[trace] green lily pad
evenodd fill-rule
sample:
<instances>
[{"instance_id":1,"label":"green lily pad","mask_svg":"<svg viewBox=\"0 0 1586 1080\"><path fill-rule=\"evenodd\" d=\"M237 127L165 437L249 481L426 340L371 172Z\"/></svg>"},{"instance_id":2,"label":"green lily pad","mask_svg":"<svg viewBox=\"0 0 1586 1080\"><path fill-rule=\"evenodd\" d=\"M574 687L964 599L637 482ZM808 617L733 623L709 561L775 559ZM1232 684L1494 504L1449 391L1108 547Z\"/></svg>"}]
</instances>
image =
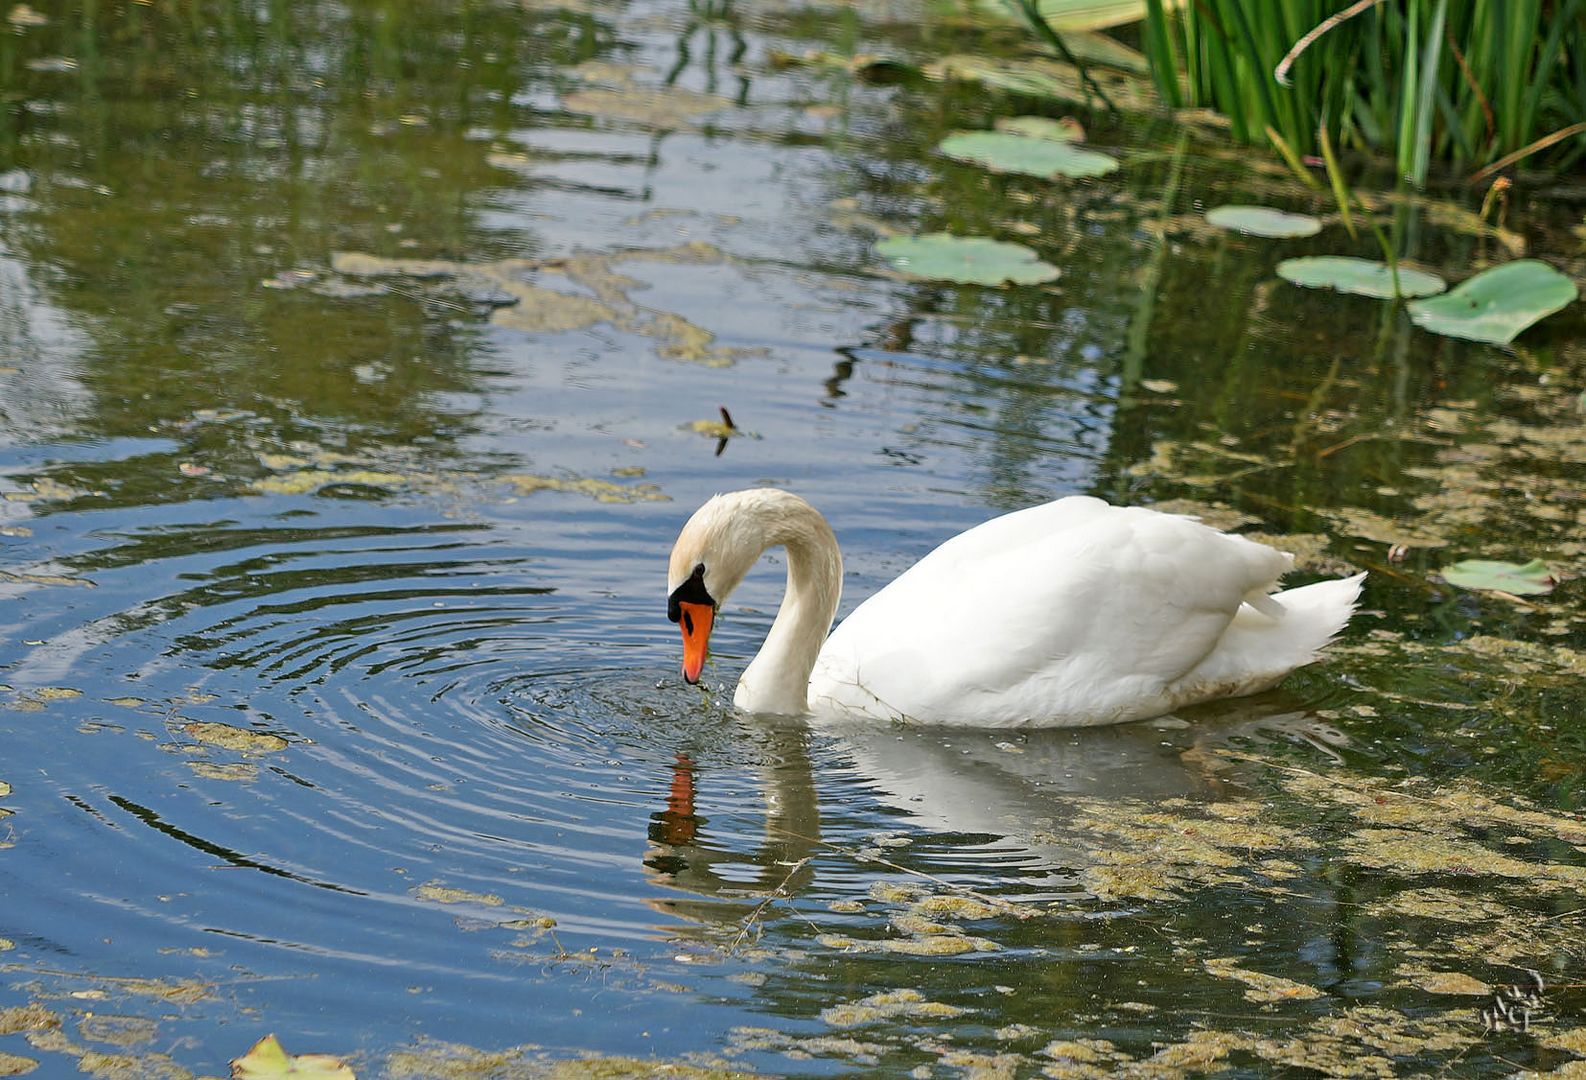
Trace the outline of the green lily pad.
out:
<instances>
[{"instance_id":1,"label":"green lily pad","mask_svg":"<svg viewBox=\"0 0 1586 1080\"><path fill-rule=\"evenodd\" d=\"M288 1055L276 1038L272 1033L255 1044L246 1055L231 1062L232 1080L281 1080L285 1078L299 1077L305 1080L356 1080L353 1070L333 1056L321 1054Z\"/></svg>"},{"instance_id":2,"label":"green lily pad","mask_svg":"<svg viewBox=\"0 0 1586 1080\"><path fill-rule=\"evenodd\" d=\"M1212 209L1205 214L1207 222L1217 228L1270 238L1295 238L1313 236L1321 230L1322 222L1311 215L1295 214L1255 205L1226 205Z\"/></svg>"},{"instance_id":3,"label":"green lily pad","mask_svg":"<svg viewBox=\"0 0 1586 1080\"><path fill-rule=\"evenodd\" d=\"M1331 288L1338 291L1385 299L1394 299L1393 277L1389 266L1382 262L1339 256L1314 256L1284 260L1277 266L1279 276L1297 285L1314 288ZM1429 296L1443 291L1447 284L1436 275L1402 267L1398 269L1399 295L1406 297Z\"/></svg>"},{"instance_id":4,"label":"green lily pad","mask_svg":"<svg viewBox=\"0 0 1586 1080\"><path fill-rule=\"evenodd\" d=\"M1026 115L998 119L995 124L997 130L1012 134L1058 142L1082 141L1083 129L1073 120L1066 122L1041 116Z\"/></svg>"},{"instance_id":5,"label":"green lily pad","mask_svg":"<svg viewBox=\"0 0 1586 1080\"><path fill-rule=\"evenodd\" d=\"M1465 560L1443 568L1442 575L1448 583L1464 589L1499 591L1516 595L1537 595L1549 593L1556 584L1546 565L1540 559L1534 559L1523 565L1499 561L1481 560Z\"/></svg>"},{"instance_id":6,"label":"green lily pad","mask_svg":"<svg viewBox=\"0 0 1586 1080\"><path fill-rule=\"evenodd\" d=\"M1409 304L1410 319L1428 331L1452 337L1505 345L1530 326L1575 301L1580 292L1572 280L1539 260L1519 260L1486 270L1463 282L1445 296Z\"/></svg>"},{"instance_id":7,"label":"green lily pad","mask_svg":"<svg viewBox=\"0 0 1586 1080\"><path fill-rule=\"evenodd\" d=\"M1058 269L1041 260L1033 250L1020 244L996 241L985 237L961 237L940 232L919 236L902 236L887 238L876 245L877 252L889 261L896 270L912 278L997 286L1007 283L1034 284L1050 281L1060 276Z\"/></svg>"},{"instance_id":8,"label":"green lily pad","mask_svg":"<svg viewBox=\"0 0 1586 1080\"><path fill-rule=\"evenodd\" d=\"M1004 131L959 132L944 139L938 148L946 155L958 160L980 165L995 172L1016 173L1047 179L1060 177L1092 177L1114 172L1118 167L1117 160L1106 154L1076 146L1071 142L1042 137L1033 138Z\"/></svg>"}]
</instances>

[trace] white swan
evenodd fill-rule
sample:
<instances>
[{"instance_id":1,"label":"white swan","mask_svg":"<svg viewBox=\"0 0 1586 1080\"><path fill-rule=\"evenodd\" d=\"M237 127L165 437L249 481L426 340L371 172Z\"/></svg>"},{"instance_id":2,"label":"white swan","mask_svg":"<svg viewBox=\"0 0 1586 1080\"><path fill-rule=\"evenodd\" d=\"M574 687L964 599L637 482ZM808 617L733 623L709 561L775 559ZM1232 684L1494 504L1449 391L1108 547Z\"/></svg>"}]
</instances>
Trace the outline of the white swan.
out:
<instances>
[{"instance_id":1,"label":"white swan","mask_svg":"<svg viewBox=\"0 0 1586 1080\"><path fill-rule=\"evenodd\" d=\"M1364 574L1273 593L1292 556L1186 518L1077 495L1001 516L949 539L857 608L827 637L841 594L842 563L834 534L824 518L802 498L773 488L716 495L683 526L670 558L668 615L683 628L685 680L699 680L716 611L768 547L787 548L787 591L764 645L740 677L734 704L750 712L855 717L916 723L993 727L1080 727L1144 719L1193 703L1263 691L1318 655L1354 611Z\"/></svg>"}]
</instances>

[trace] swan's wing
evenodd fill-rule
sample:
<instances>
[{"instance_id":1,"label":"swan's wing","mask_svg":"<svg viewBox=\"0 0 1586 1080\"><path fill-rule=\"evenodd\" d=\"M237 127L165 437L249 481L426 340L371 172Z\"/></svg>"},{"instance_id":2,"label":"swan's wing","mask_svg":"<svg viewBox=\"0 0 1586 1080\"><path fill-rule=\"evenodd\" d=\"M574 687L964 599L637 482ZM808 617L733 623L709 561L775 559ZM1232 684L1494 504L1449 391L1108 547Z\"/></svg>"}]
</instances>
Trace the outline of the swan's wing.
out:
<instances>
[{"instance_id":1,"label":"swan's wing","mask_svg":"<svg viewBox=\"0 0 1586 1080\"><path fill-rule=\"evenodd\" d=\"M1291 557L1184 518L1136 508L1115 508L1093 498L1070 498L995 519L943 544L870 599L839 625L822 651L812 683L812 705L920 720L989 724L1025 724L1064 711L1086 724L1118 720L1192 669L1213 649L1244 600L1263 596L1290 565Z\"/></svg>"}]
</instances>

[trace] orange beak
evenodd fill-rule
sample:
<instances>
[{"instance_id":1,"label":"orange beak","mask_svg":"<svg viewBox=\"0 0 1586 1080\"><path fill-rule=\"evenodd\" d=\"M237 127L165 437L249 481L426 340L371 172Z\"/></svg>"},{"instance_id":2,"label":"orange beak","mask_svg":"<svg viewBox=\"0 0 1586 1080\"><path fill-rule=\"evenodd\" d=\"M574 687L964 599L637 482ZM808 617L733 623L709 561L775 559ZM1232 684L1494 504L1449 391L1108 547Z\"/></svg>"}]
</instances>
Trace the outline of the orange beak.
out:
<instances>
[{"instance_id":1,"label":"orange beak","mask_svg":"<svg viewBox=\"0 0 1586 1080\"><path fill-rule=\"evenodd\" d=\"M715 609L713 605L683 601L679 605L681 616L679 620L682 631L684 646L682 673L686 681L692 685L698 682L708 651L708 642L712 627Z\"/></svg>"}]
</instances>

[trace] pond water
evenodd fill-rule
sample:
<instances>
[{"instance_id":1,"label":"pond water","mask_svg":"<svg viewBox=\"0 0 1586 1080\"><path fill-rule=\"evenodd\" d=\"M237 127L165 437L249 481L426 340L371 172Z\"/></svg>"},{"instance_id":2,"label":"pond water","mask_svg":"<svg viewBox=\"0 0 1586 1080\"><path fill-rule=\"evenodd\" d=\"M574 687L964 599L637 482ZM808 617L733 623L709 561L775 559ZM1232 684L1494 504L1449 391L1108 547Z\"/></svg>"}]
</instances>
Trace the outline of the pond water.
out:
<instances>
[{"instance_id":1,"label":"pond water","mask_svg":"<svg viewBox=\"0 0 1586 1080\"><path fill-rule=\"evenodd\" d=\"M1359 253L1335 219L1310 240L1262 241L1208 228L1206 207L1249 200L1327 216L1331 204L1202 123L1079 108L920 79L877 85L824 58L876 53L923 64L956 50L1006 56L1021 34L899 4L368 2L62 3L12 10L0 59L0 1075L214 1076L270 1031L292 1051L337 1053L365 1076L831 1074L1162 1076L1307 1068L1342 1075L1551 1071L1586 1053L1586 616L1573 575L1586 569L1586 326L1572 308L1502 349L1429 336L1392 305L1289 286L1272 269L1289 254ZM1364 609L1329 658L1271 693L1116 730L982 733L770 723L732 712L730 684L769 626L782 575L769 559L724 613L703 694L679 680L676 629L664 619L665 558L680 522L710 493L770 482L799 491L829 515L847 558L844 612L942 539L999 511L1076 492L1194 512L1297 552L1303 579L1369 569ZM1452 279L1527 248L1581 279L1578 192L1519 187L1501 232L1437 197L1400 211L1414 256ZM1085 182L996 177L934 153L943 136L1022 112L1076 116L1122 169ZM872 251L878 236L940 229L1023 241L1063 272L1055 283L997 290L904 281ZM1563 585L1523 600L1451 589L1437 569L1460 558L1547 559ZM1488 1032L1483 1009L1533 1013ZM718 444L721 406L739 427Z\"/></svg>"}]
</instances>

